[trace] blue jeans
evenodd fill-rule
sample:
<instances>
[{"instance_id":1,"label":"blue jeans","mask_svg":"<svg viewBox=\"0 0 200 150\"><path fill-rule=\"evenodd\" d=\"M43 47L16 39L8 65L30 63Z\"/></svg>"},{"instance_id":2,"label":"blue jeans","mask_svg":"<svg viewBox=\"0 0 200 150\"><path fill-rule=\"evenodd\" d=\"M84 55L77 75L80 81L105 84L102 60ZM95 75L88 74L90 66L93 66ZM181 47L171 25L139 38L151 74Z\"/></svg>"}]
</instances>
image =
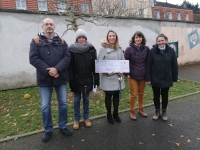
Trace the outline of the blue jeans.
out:
<instances>
[{"instance_id":1,"label":"blue jeans","mask_svg":"<svg viewBox=\"0 0 200 150\"><path fill-rule=\"evenodd\" d=\"M66 102L67 97L66 88L66 84L58 84L60 85L50 86L44 86L40 87L40 93L41 103L41 107L43 123L45 130L45 132L51 132L53 129L52 117L51 110L51 99L53 90L53 86L55 88L57 96L58 104L58 108L59 118L58 120L59 124L59 128L62 129L66 128L67 120L67 100Z\"/></svg>"},{"instance_id":2,"label":"blue jeans","mask_svg":"<svg viewBox=\"0 0 200 150\"><path fill-rule=\"evenodd\" d=\"M83 116L84 120L88 120L89 116L89 92L85 94L85 93L74 92L74 115L75 121L79 122L80 120L81 115L80 114L80 107L81 95L82 93L83 101Z\"/></svg>"}]
</instances>

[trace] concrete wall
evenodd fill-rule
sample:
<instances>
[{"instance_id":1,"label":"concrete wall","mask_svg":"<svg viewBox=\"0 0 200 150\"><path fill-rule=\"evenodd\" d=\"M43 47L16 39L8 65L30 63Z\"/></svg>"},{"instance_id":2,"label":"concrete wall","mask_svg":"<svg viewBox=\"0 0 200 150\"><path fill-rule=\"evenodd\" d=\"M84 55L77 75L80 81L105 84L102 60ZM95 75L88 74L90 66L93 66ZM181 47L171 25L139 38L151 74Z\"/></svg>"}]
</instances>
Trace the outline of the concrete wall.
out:
<instances>
[{"instance_id":1,"label":"concrete wall","mask_svg":"<svg viewBox=\"0 0 200 150\"><path fill-rule=\"evenodd\" d=\"M61 35L66 30L66 25L64 19L67 17L51 15L53 16L44 16L36 14L11 13L5 12L0 12L0 79L0 90L3 90L36 85L35 70L36 69L29 64L29 45L32 38L36 36L38 32L41 32L41 23L43 19L47 17L51 17L57 25L56 26L56 31ZM122 48L125 49L128 45L131 38L135 31L139 30L143 32L147 40L147 45L151 48L155 41L156 36L161 32L165 33L168 37L170 41L179 41L180 58L179 56L178 61L181 64L183 64L191 62L200 61L200 44L198 44L191 49L189 45L188 35L194 30L198 32L198 36L200 29L199 24L180 23L174 22L165 22L150 20L119 19L116 19L110 23L109 26L96 26L90 23L84 23L80 28L86 30L88 36L88 40L99 50L100 46L100 41L105 38L108 30L111 29L115 30L118 34ZM75 35L74 31L70 31L62 37L70 44L74 43L75 39L74 40ZM105 21L109 21L109 19L103 19L98 21L101 22Z\"/></svg>"}]
</instances>

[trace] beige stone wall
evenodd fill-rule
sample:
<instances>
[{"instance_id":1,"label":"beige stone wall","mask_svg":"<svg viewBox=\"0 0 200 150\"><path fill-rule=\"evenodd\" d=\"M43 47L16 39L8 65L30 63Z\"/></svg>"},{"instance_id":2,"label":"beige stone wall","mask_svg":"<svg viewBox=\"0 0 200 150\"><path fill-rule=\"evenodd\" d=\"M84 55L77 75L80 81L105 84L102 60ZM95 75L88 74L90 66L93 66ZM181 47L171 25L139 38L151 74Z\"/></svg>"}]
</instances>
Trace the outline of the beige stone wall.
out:
<instances>
[{"instance_id":1,"label":"beige stone wall","mask_svg":"<svg viewBox=\"0 0 200 150\"><path fill-rule=\"evenodd\" d=\"M176 26L168 27L170 26L165 27L161 27L161 33L163 33L169 38L169 42L174 42L178 41L179 45L178 47L179 51L179 55L178 60L179 65L183 65L187 63L192 63L199 62L200 60L200 27L194 25L194 27L179 27L181 26L175 27Z\"/></svg>"}]
</instances>

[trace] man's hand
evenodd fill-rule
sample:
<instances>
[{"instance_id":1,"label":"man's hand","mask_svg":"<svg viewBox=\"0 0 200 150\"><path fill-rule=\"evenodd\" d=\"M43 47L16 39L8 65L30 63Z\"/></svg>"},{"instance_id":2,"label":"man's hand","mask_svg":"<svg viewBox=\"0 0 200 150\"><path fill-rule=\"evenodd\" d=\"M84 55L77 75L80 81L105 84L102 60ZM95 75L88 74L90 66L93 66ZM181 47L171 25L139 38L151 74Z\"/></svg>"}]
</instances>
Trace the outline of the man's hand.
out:
<instances>
[{"instance_id":1,"label":"man's hand","mask_svg":"<svg viewBox=\"0 0 200 150\"><path fill-rule=\"evenodd\" d=\"M55 77L57 77L59 76L58 71L56 68L50 67L52 68L48 68L45 70L49 70L49 75L53 77L57 76ZM57 75L58 73L58 76Z\"/></svg>"},{"instance_id":2,"label":"man's hand","mask_svg":"<svg viewBox=\"0 0 200 150\"><path fill-rule=\"evenodd\" d=\"M56 78L60 77L59 76L59 74L57 74L53 77Z\"/></svg>"}]
</instances>

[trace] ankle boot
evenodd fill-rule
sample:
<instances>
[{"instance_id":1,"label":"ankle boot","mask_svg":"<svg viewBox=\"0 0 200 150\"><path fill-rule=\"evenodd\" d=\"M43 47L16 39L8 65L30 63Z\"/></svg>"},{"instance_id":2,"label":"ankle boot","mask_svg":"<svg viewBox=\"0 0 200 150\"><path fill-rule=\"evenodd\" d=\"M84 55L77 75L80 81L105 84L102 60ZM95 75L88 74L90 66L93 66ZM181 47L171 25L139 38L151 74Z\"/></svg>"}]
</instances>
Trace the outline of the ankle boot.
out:
<instances>
[{"instance_id":1,"label":"ankle boot","mask_svg":"<svg viewBox=\"0 0 200 150\"><path fill-rule=\"evenodd\" d=\"M133 120L137 120L134 110L130 110L130 118Z\"/></svg>"},{"instance_id":2,"label":"ankle boot","mask_svg":"<svg viewBox=\"0 0 200 150\"><path fill-rule=\"evenodd\" d=\"M160 109L156 109L155 114L153 117L153 120L158 120L160 116Z\"/></svg>"},{"instance_id":3,"label":"ankle boot","mask_svg":"<svg viewBox=\"0 0 200 150\"><path fill-rule=\"evenodd\" d=\"M143 111L143 108L139 108L138 112L141 116L145 117L149 116Z\"/></svg>"},{"instance_id":4,"label":"ankle boot","mask_svg":"<svg viewBox=\"0 0 200 150\"><path fill-rule=\"evenodd\" d=\"M107 113L107 119L108 123L113 124L114 124L114 123L111 113Z\"/></svg>"},{"instance_id":5,"label":"ankle boot","mask_svg":"<svg viewBox=\"0 0 200 150\"><path fill-rule=\"evenodd\" d=\"M168 120L166 112L166 109L162 109L162 119L163 121L167 121Z\"/></svg>"},{"instance_id":6,"label":"ankle boot","mask_svg":"<svg viewBox=\"0 0 200 150\"><path fill-rule=\"evenodd\" d=\"M118 122L121 123L121 119L119 118L118 111L114 111L113 113L113 117L117 123Z\"/></svg>"}]
</instances>

